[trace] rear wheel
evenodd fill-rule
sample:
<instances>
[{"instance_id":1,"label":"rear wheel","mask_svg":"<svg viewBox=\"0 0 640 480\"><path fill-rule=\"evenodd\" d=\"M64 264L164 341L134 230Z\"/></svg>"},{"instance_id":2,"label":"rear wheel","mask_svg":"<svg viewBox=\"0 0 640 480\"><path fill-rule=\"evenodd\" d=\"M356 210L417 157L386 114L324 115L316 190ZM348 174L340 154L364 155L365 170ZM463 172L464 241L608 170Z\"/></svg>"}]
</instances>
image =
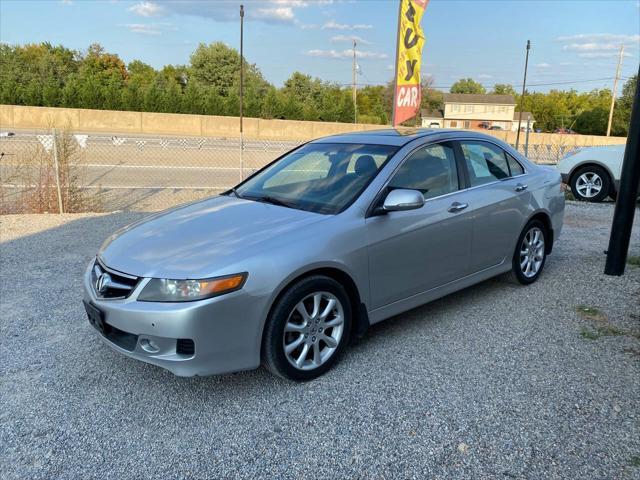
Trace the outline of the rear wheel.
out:
<instances>
[{"instance_id":1,"label":"rear wheel","mask_svg":"<svg viewBox=\"0 0 640 480\"><path fill-rule=\"evenodd\" d=\"M282 377L299 381L310 380L319 376L331 368L347 344L351 328L352 311L348 297L343 287L333 279L322 276L313 276L302 280L287 290L274 307L265 327L262 348L263 363L273 373Z\"/></svg>"},{"instance_id":2,"label":"rear wheel","mask_svg":"<svg viewBox=\"0 0 640 480\"><path fill-rule=\"evenodd\" d=\"M610 193L611 189L611 181L609 175L605 169L601 167L593 165L580 168L573 173L570 182L571 191L577 200L595 202L600 202L606 198Z\"/></svg>"},{"instance_id":3,"label":"rear wheel","mask_svg":"<svg viewBox=\"0 0 640 480\"><path fill-rule=\"evenodd\" d=\"M546 260L546 251L547 231L545 226L540 220L531 220L525 227L520 235L512 261L512 275L518 283L525 285L530 284L536 281L540 275L544 267Z\"/></svg>"}]
</instances>

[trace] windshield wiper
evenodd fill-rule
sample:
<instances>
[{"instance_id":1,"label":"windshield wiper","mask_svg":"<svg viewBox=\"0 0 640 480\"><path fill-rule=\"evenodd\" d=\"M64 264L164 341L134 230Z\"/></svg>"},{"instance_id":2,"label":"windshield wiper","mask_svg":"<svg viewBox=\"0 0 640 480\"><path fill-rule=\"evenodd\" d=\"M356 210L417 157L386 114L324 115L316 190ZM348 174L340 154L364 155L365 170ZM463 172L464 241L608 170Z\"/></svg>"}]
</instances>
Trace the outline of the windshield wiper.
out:
<instances>
[{"instance_id":1,"label":"windshield wiper","mask_svg":"<svg viewBox=\"0 0 640 480\"><path fill-rule=\"evenodd\" d=\"M237 192L236 187L232 187L228 192L232 193L238 198L245 198Z\"/></svg>"},{"instance_id":2,"label":"windshield wiper","mask_svg":"<svg viewBox=\"0 0 640 480\"><path fill-rule=\"evenodd\" d=\"M293 204L285 201L275 197L264 195L266 196L250 197L244 197L251 200L253 200L268 203L289 208L298 208Z\"/></svg>"}]
</instances>

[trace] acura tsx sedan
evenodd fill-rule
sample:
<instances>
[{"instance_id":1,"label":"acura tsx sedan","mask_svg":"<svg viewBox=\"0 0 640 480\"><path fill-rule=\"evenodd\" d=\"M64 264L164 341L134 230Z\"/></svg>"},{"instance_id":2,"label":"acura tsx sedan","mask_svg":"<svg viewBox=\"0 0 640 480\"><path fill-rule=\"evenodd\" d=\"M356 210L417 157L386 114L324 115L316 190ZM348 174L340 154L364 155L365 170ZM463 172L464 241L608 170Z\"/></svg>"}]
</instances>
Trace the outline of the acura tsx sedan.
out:
<instances>
[{"instance_id":1,"label":"acura tsx sedan","mask_svg":"<svg viewBox=\"0 0 640 480\"><path fill-rule=\"evenodd\" d=\"M538 279L563 225L564 199L559 172L533 164L505 143L478 132L441 130L383 130L332 136L312 141L290 151L224 194L161 212L126 227L107 238L84 276L84 304L90 321L107 345L127 356L154 364L181 376L218 374L266 366L272 373L295 380L309 380L327 372L347 346L350 337L361 336L370 325L499 274L509 273L515 281L527 285Z\"/></svg>"}]
</instances>

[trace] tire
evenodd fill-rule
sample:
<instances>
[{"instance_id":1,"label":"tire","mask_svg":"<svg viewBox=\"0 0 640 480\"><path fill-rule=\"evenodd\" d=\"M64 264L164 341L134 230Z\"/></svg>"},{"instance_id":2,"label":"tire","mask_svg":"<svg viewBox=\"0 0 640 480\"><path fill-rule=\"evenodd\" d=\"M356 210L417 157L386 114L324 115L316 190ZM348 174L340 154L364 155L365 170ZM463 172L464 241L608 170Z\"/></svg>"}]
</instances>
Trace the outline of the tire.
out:
<instances>
[{"instance_id":1,"label":"tire","mask_svg":"<svg viewBox=\"0 0 640 480\"><path fill-rule=\"evenodd\" d=\"M546 261L546 242L550 239L546 227L541 221L535 219L528 222L519 236L514 253L512 261L512 268L511 277L518 283L524 285L528 285L534 282L538 279L544 268ZM542 243L535 243L528 247L524 240L527 240L531 245L531 240L535 238L537 232ZM525 261L531 259L531 264ZM535 271L531 270L535 267ZM525 250L528 253L524 254Z\"/></svg>"},{"instance_id":2,"label":"tire","mask_svg":"<svg viewBox=\"0 0 640 480\"><path fill-rule=\"evenodd\" d=\"M580 201L599 202L603 201L612 191L611 184L611 179L607 171L601 167L594 165L578 168L572 175L570 181L571 190L575 198Z\"/></svg>"},{"instance_id":3,"label":"tire","mask_svg":"<svg viewBox=\"0 0 640 480\"><path fill-rule=\"evenodd\" d=\"M328 371L338 359L348 343L352 324L352 307L347 294L341 284L328 277L317 275L303 279L291 287L278 299L267 320L264 331L262 343L262 363L274 374L287 379L298 381L306 381L314 379ZM334 307L329 310L330 301ZM301 311L306 312L306 318Z\"/></svg>"}]
</instances>

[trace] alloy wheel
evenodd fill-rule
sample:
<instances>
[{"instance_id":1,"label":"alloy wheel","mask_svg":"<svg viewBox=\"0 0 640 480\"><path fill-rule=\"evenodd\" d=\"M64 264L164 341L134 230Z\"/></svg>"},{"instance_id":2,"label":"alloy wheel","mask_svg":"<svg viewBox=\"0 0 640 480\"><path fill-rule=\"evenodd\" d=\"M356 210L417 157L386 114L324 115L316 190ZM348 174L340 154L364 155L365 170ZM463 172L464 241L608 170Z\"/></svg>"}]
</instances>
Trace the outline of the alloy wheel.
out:
<instances>
[{"instance_id":1,"label":"alloy wheel","mask_svg":"<svg viewBox=\"0 0 640 480\"><path fill-rule=\"evenodd\" d=\"M597 173L593 172L586 172L579 176L576 182L576 188L581 196L585 198L593 198L599 194L603 187L603 180Z\"/></svg>"},{"instance_id":2,"label":"alloy wheel","mask_svg":"<svg viewBox=\"0 0 640 480\"><path fill-rule=\"evenodd\" d=\"M544 260L545 248L544 234L541 229L537 227L533 227L525 234L520 247L520 267L523 275L528 278L532 278L536 276L540 270Z\"/></svg>"},{"instance_id":3,"label":"alloy wheel","mask_svg":"<svg viewBox=\"0 0 640 480\"><path fill-rule=\"evenodd\" d=\"M327 362L337 350L344 331L344 309L338 298L331 293L324 291L322 292L315 292L307 296L297 304L290 314L284 327L283 344L285 355L290 364L300 370L312 370Z\"/></svg>"}]
</instances>

